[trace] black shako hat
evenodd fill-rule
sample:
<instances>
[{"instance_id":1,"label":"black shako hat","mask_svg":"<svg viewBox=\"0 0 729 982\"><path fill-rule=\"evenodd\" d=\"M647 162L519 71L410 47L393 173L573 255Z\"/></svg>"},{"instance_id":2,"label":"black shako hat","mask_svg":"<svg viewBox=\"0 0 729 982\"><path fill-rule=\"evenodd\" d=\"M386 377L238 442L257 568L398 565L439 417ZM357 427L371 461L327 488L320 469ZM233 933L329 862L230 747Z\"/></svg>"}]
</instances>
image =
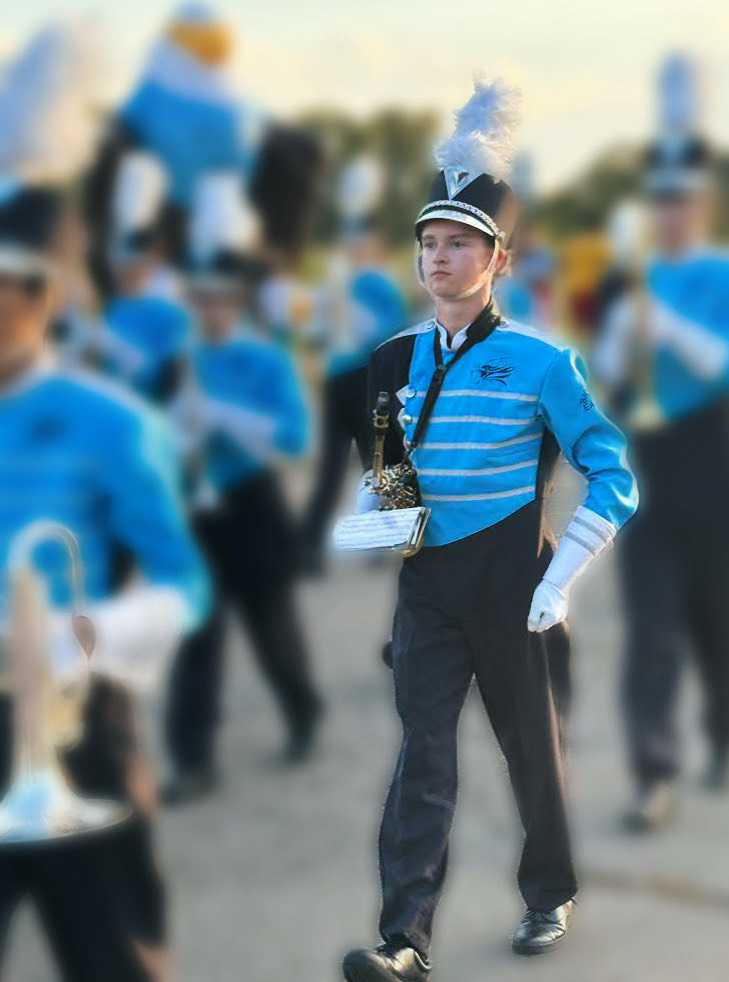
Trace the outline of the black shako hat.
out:
<instances>
[{"instance_id":1,"label":"black shako hat","mask_svg":"<svg viewBox=\"0 0 729 982\"><path fill-rule=\"evenodd\" d=\"M658 139L650 145L645 155L644 170L644 182L647 193L653 196L676 196L701 192L710 187L714 176L715 158L712 148L705 138L696 135Z\"/></svg>"},{"instance_id":2,"label":"black shako hat","mask_svg":"<svg viewBox=\"0 0 729 982\"><path fill-rule=\"evenodd\" d=\"M710 143L702 134L703 100L701 71L699 64L685 54L675 53L668 56L660 67L657 79L658 132L648 148L644 160L644 188L650 196L679 196L703 191L710 187L713 178L715 161Z\"/></svg>"},{"instance_id":3,"label":"black shako hat","mask_svg":"<svg viewBox=\"0 0 729 982\"><path fill-rule=\"evenodd\" d=\"M455 115L456 124L452 136L435 147L435 158L441 169L434 179L428 202L419 213L415 228L418 238L426 221L436 219L447 219L475 228L505 245L514 231L518 210L517 197L504 179L509 170L513 154L513 135L519 120L518 105L520 93L500 80L490 82L476 78L472 97Z\"/></svg>"},{"instance_id":4,"label":"black shako hat","mask_svg":"<svg viewBox=\"0 0 729 982\"><path fill-rule=\"evenodd\" d=\"M6 189L5 194L0 196L0 273L21 277L36 277L47 278L53 274L53 266L48 254L63 211L63 199L59 191L49 187L35 187L16 184Z\"/></svg>"}]
</instances>

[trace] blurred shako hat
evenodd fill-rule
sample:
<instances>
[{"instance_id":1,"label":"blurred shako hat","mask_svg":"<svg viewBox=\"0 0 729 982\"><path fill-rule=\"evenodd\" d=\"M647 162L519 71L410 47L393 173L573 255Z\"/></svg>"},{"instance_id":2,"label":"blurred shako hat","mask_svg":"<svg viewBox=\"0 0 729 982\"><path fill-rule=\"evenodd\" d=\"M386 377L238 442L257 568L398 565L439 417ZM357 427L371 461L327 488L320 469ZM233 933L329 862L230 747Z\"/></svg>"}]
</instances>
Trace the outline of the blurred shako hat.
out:
<instances>
[{"instance_id":1,"label":"blurred shako hat","mask_svg":"<svg viewBox=\"0 0 729 982\"><path fill-rule=\"evenodd\" d=\"M238 171L208 172L200 178L196 187L189 225L188 252L186 267L186 277L190 287L197 290L224 291L237 290L259 279L267 268L260 249L260 223L257 213L247 198Z\"/></svg>"},{"instance_id":2,"label":"blurred shako hat","mask_svg":"<svg viewBox=\"0 0 729 982\"><path fill-rule=\"evenodd\" d=\"M385 185L385 175L381 163L372 155L360 155L344 166L339 176L337 188L337 204L341 224L340 228L342 236L346 238L355 238L376 230L377 226L377 213L382 201Z\"/></svg>"},{"instance_id":3,"label":"blurred shako hat","mask_svg":"<svg viewBox=\"0 0 729 982\"><path fill-rule=\"evenodd\" d=\"M425 221L436 219L452 220L475 228L505 245L514 230L518 211L516 196L504 179L508 173L513 155L513 136L519 121L519 92L500 80L490 82L476 77L474 93L466 104L455 113L455 127L451 137L439 143L435 149L435 157L440 169L432 185L429 201L421 211L416 222L416 233L419 238Z\"/></svg>"},{"instance_id":4,"label":"blurred shako hat","mask_svg":"<svg viewBox=\"0 0 729 982\"><path fill-rule=\"evenodd\" d=\"M226 60L230 54L233 44L232 32L229 27L215 10L207 4L199 2L183 3L175 12L166 32L166 39L180 49L198 61L211 66L220 64Z\"/></svg>"},{"instance_id":5,"label":"blurred shako hat","mask_svg":"<svg viewBox=\"0 0 729 982\"><path fill-rule=\"evenodd\" d=\"M54 275L54 266L49 252L64 208L63 198L57 190L47 187L25 186L8 178L0 181L0 274L26 280L47 280Z\"/></svg>"},{"instance_id":6,"label":"blurred shako hat","mask_svg":"<svg viewBox=\"0 0 729 982\"><path fill-rule=\"evenodd\" d=\"M645 188L650 196L676 196L705 191L712 185L715 161L711 145L703 133L703 117L702 80L698 65L689 57L682 54L674 54L667 58L661 67L658 77L658 133L648 148L645 159Z\"/></svg>"},{"instance_id":7,"label":"blurred shako hat","mask_svg":"<svg viewBox=\"0 0 729 982\"><path fill-rule=\"evenodd\" d=\"M121 158L112 191L111 210L111 259L113 263L123 263L145 258L153 249L159 240L160 224L168 183L166 171L158 157L146 151L136 150L127 153Z\"/></svg>"}]
</instances>

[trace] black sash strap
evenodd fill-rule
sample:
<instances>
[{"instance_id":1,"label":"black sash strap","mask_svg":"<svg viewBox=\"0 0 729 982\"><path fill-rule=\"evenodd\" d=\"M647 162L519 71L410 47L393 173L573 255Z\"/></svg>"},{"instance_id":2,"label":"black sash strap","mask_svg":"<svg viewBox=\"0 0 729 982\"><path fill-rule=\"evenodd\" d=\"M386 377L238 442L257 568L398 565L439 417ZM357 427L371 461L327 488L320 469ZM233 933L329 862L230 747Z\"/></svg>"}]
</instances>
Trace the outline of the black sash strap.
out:
<instances>
[{"instance_id":1,"label":"black sash strap","mask_svg":"<svg viewBox=\"0 0 729 982\"><path fill-rule=\"evenodd\" d=\"M471 324L468 329L466 339L449 362L444 364L439 331L436 325L433 344L436 367L429 385L412 439L407 447L407 457L419 445L431 417L437 398L441 391L446 375L457 361L478 343L486 339L503 319L492 300Z\"/></svg>"}]
</instances>

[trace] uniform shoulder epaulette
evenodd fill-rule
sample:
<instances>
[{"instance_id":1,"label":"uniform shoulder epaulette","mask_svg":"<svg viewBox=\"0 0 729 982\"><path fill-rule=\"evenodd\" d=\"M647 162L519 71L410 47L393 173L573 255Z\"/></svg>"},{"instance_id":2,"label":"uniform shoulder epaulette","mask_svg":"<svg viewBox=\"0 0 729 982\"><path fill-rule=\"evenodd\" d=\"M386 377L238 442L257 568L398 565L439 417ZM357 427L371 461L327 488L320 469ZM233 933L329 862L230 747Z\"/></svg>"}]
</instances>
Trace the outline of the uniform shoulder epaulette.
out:
<instances>
[{"instance_id":1,"label":"uniform shoulder epaulette","mask_svg":"<svg viewBox=\"0 0 729 982\"><path fill-rule=\"evenodd\" d=\"M377 350L385 347L389 344L397 340L427 332L433 330L435 325L435 320L432 318L407 328L388 339L380 345Z\"/></svg>"}]
</instances>

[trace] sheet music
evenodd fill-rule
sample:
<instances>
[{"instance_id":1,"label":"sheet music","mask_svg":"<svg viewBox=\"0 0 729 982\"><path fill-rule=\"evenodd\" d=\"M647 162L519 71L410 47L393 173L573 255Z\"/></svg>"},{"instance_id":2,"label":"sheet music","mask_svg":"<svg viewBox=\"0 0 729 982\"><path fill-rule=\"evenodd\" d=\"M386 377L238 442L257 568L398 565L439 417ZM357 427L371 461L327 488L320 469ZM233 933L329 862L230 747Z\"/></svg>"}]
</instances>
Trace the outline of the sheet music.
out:
<instances>
[{"instance_id":1,"label":"sheet music","mask_svg":"<svg viewBox=\"0 0 729 982\"><path fill-rule=\"evenodd\" d=\"M339 550L398 549L407 546L413 539L423 519L423 510L420 506L412 508L387 511L375 511L357 515L348 516L340 520L334 529L333 540L334 547Z\"/></svg>"}]
</instances>

